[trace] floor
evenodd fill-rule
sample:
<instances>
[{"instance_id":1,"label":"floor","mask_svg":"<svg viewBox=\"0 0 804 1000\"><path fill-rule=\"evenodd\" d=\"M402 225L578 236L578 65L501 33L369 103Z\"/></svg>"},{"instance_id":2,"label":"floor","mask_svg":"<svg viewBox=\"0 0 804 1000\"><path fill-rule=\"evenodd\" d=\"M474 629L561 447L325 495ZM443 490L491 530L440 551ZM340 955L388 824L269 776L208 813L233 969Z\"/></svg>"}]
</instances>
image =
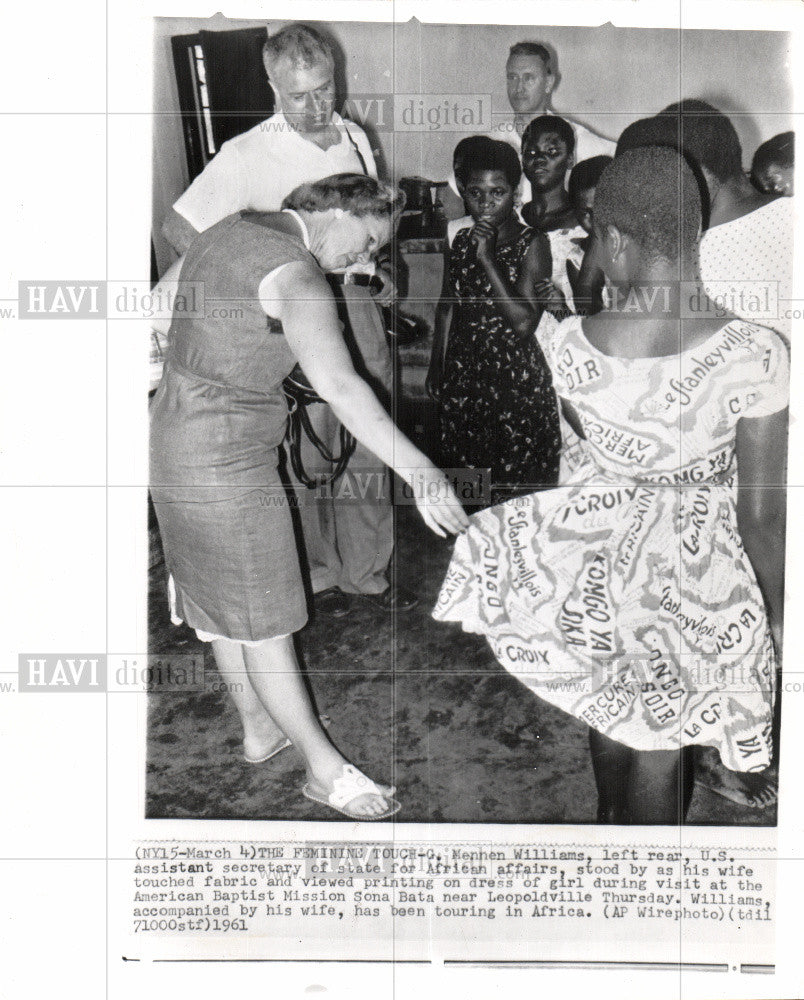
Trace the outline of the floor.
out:
<instances>
[{"instance_id":1,"label":"floor","mask_svg":"<svg viewBox=\"0 0 804 1000\"><path fill-rule=\"evenodd\" d=\"M395 783L402 806L399 822L532 823L593 823L595 791L583 724L535 698L497 664L483 640L429 618L450 553L450 545L429 534L412 508L399 508L397 560L399 580L422 595L421 607L395 618L358 598L348 618L338 620L316 615L299 635L299 648L318 711L332 717L330 735L342 752L375 779ZM336 814L305 799L298 791L305 777L299 756L291 748L262 766L243 762L238 718L226 695L217 689L218 676L208 648L189 629L172 627L165 606L164 565L160 562L150 570L151 653L163 658L190 653L205 658L205 689L191 694L152 692L149 701L147 784L147 817L158 818L273 819L340 819ZM750 811L696 786L688 823L706 825L774 825L776 810Z\"/></svg>"}]
</instances>

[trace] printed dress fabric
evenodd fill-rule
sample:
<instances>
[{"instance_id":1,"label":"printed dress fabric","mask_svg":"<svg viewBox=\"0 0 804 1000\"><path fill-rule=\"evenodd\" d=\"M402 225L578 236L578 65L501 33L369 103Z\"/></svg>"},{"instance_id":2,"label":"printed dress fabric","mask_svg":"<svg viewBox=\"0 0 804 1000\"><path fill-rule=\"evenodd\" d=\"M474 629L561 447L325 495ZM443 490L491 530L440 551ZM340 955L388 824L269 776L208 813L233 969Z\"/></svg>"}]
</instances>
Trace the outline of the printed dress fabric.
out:
<instances>
[{"instance_id":1,"label":"printed dress fabric","mask_svg":"<svg viewBox=\"0 0 804 1000\"><path fill-rule=\"evenodd\" d=\"M552 281L562 292L570 309L575 312L573 292L567 271L567 260L571 261L580 270L584 255L583 244L587 237L586 231L580 225L574 227L551 230L546 233L550 244L552 259Z\"/></svg>"},{"instance_id":2,"label":"printed dress fabric","mask_svg":"<svg viewBox=\"0 0 804 1000\"><path fill-rule=\"evenodd\" d=\"M588 460L574 471L569 485L509 501L473 515L469 531L458 539L433 617L462 623L463 630L485 635L500 663L535 693L613 739L638 750L672 749L693 743L717 747L724 765L735 771L763 770L771 761L775 660L762 597L737 529L735 436L738 418L768 415L787 406L789 369L786 349L776 333L741 320L732 320L696 348L667 358L623 359L602 354L584 336L581 317L569 317L544 346L558 393L573 405L586 432Z\"/></svg>"},{"instance_id":3,"label":"printed dress fabric","mask_svg":"<svg viewBox=\"0 0 804 1000\"><path fill-rule=\"evenodd\" d=\"M551 375L536 337L518 338L501 312L482 264L477 259L468 229L457 232L450 254L450 282L457 302L445 360L445 373L441 391L440 427L442 462L448 467L491 470L492 498L503 499L514 492L552 485L557 481L560 441L557 402ZM513 287L526 253L536 233L527 227L514 242L497 248L496 262Z\"/></svg>"}]
</instances>

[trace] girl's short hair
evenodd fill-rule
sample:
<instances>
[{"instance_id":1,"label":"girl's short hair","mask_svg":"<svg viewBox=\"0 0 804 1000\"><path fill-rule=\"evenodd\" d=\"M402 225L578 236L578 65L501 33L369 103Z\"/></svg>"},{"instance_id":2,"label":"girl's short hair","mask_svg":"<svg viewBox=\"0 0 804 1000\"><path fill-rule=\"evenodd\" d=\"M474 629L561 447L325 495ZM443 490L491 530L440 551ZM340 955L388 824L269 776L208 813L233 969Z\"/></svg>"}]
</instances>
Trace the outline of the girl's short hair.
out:
<instances>
[{"instance_id":1,"label":"girl's short hair","mask_svg":"<svg viewBox=\"0 0 804 1000\"><path fill-rule=\"evenodd\" d=\"M783 168L791 168L794 164L794 131L789 131L776 135L759 146L754 154L752 162L752 172L754 176L773 165Z\"/></svg>"},{"instance_id":2,"label":"girl's short hair","mask_svg":"<svg viewBox=\"0 0 804 1000\"><path fill-rule=\"evenodd\" d=\"M685 99L665 107L656 117L663 125L666 135L680 143L679 148L722 182L732 179L742 173L742 150L736 130L729 117L709 103L698 99Z\"/></svg>"},{"instance_id":3,"label":"girl's short hair","mask_svg":"<svg viewBox=\"0 0 804 1000\"><path fill-rule=\"evenodd\" d=\"M612 161L612 157L605 155L598 155L579 162L571 171L568 183L568 194L571 201L575 202L582 191L596 188L598 182L603 171Z\"/></svg>"},{"instance_id":4,"label":"girl's short hair","mask_svg":"<svg viewBox=\"0 0 804 1000\"><path fill-rule=\"evenodd\" d=\"M323 212L333 208L339 208L357 217L370 216L392 216L404 207L404 194L392 185L381 182L374 178L363 174L342 173L326 177L321 180L300 185L287 195L281 207L310 213Z\"/></svg>"},{"instance_id":5,"label":"girl's short hair","mask_svg":"<svg viewBox=\"0 0 804 1000\"><path fill-rule=\"evenodd\" d=\"M551 132L557 134L565 143L569 154L574 154L576 141L574 130L568 121L556 115L541 115L531 121L524 130L521 140L521 148L524 149L526 142L533 142L542 135Z\"/></svg>"},{"instance_id":6,"label":"girl's short hair","mask_svg":"<svg viewBox=\"0 0 804 1000\"><path fill-rule=\"evenodd\" d=\"M604 170L596 188L594 208L596 227L604 228L610 224L632 237L650 259L661 259L677 262L680 258L694 253L701 222L701 200L698 184L690 166L678 152L668 147L647 146L620 153Z\"/></svg>"},{"instance_id":7,"label":"girl's short hair","mask_svg":"<svg viewBox=\"0 0 804 1000\"><path fill-rule=\"evenodd\" d=\"M455 166L455 175L462 185L466 186L471 173L475 171L498 171L503 173L511 186L515 189L520 181L522 172L519 158L514 148L506 142L490 139L484 142L479 142L471 147L468 155L463 155Z\"/></svg>"},{"instance_id":8,"label":"girl's short hair","mask_svg":"<svg viewBox=\"0 0 804 1000\"><path fill-rule=\"evenodd\" d=\"M456 174L464 163L471 162L479 150L496 140L491 139L488 135L473 135L464 138L459 141L455 147L453 153L453 169Z\"/></svg>"}]
</instances>

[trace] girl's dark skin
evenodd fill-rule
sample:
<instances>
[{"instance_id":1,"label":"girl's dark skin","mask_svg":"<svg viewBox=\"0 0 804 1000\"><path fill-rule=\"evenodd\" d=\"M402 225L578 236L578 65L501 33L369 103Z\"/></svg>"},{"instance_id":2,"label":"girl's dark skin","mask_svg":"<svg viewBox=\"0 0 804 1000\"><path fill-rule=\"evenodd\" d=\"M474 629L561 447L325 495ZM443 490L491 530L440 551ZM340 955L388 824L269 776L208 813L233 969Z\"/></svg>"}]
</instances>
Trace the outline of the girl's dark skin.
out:
<instances>
[{"instance_id":1,"label":"girl's dark skin","mask_svg":"<svg viewBox=\"0 0 804 1000\"><path fill-rule=\"evenodd\" d=\"M737 521L744 548L754 570L767 607L768 621L777 649L782 647L785 495L784 488L787 410L767 417L740 420L737 427L736 450L741 486L737 502ZM691 750L637 751L590 729L590 746L599 796L597 821L607 823L674 824L683 822L691 796L693 776ZM622 358L666 357L694 348L719 329L727 319L703 310L698 319L684 316L681 296L668 307L658 299L643 314L624 323L616 312L603 312L583 320L583 335L599 352ZM645 254L633 238L611 226L595 231L599 259L608 278L624 297L630 288L667 287L680 279L707 300L697 274L697 254L692 247L685 257L672 261L655 260Z\"/></svg>"},{"instance_id":2,"label":"girl's dark skin","mask_svg":"<svg viewBox=\"0 0 804 1000\"><path fill-rule=\"evenodd\" d=\"M512 286L507 276L496 262L496 249L514 242L525 229L514 212L515 187L501 170L477 170L470 173L462 190L465 202L475 222L470 237L475 247L477 258L488 276L497 306L515 333L524 339L532 335L545 307L539 299L539 288L549 279L552 269L552 259L548 239L539 232L529 247L516 285ZM426 387L431 397L438 400L443 376L443 368L455 300L451 293L448 253L445 258L442 294L436 313L434 340Z\"/></svg>"},{"instance_id":3,"label":"girl's dark skin","mask_svg":"<svg viewBox=\"0 0 804 1000\"><path fill-rule=\"evenodd\" d=\"M593 213L594 187L579 191L573 207L577 223L589 234L582 247L585 252L581 267L577 268L571 261L567 261L567 273L572 289L576 310L579 314L592 315L603 309L603 291L605 283L604 274L598 259L599 245L595 243L593 231Z\"/></svg>"},{"instance_id":4,"label":"girl's dark skin","mask_svg":"<svg viewBox=\"0 0 804 1000\"><path fill-rule=\"evenodd\" d=\"M565 187L566 177L574 162L574 154L569 150L566 140L555 131L545 131L535 136L529 136L523 141L522 152L523 171L531 186L532 201L523 207L522 216L526 223L542 232L571 228L578 224ZM563 294L551 281L545 281L539 291L546 308L560 319L569 313Z\"/></svg>"},{"instance_id":5,"label":"girl's dark skin","mask_svg":"<svg viewBox=\"0 0 804 1000\"><path fill-rule=\"evenodd\" d=\"M566 175L573 165L574 156L568 149L566 141L556 132L545 131L539 135L526 138L522 148L522 161L524 173L531 185L532 201L523 207L522 215L527 224L544 232L576 226L577 221L565 187Z\"/></svg>"}]
</instances>

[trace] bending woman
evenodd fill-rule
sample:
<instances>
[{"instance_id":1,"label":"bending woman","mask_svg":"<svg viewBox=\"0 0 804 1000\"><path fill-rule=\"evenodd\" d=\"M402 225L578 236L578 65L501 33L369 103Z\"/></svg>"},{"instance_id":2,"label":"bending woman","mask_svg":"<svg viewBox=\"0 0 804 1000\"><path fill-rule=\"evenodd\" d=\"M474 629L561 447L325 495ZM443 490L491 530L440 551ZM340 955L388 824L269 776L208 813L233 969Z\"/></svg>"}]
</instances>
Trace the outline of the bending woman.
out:
<instances>
[{"instance_id":1,"label":"bending woman","mask_svg":"<svg viewBox=\"0 0 804 1000\"><path fill-rule=\"evenodd\" d=\"M399 432L364 381L356 374L340 333L335 304L323 273L365 259L390 240L401 200L396 190L363 175L340 174L298 188L286 198L282 212L233 214L198 236L188 250L179 281L202 283L208 310L198 318L173 317L164 372L151 410L151 483L170 579L174 620L184 620L212 645L216 663L231 692L243 724L245 759L261 763L292 742L304 759L308 777L302 793L355 819L385 819L399 809L391 788L377 785L346 761L326 737L312 708L296 659L292 634L307 622L306 604L290 512L278 468L278 450L285 432L287 408L281 383L298 361L314 388L355 436L413 487L423 519L438 535L462 531L468 521L446 478Z\"/></svg>"},{"instance_id":2,"label":"bending woman","mask_svg":"<svg viewBox=\"0 0 804 1000\"><path fill-rule=\"evenodd\" d=\"M647 147L623 154L605 169L596 190L594 231L602 266L624 309L566 319L543 346L557 392L586 436L591 462L577 471L569 486L513 500L472 517L470 530L459 539L435 615L486 636L501 664L541 697L589 725L600 822L670 824L684 819L692 786L682 758L692 743L716 747L726 768L743 772L762 771L771 762L776 649L781 643L785 512L784 474L789 373L786 347L776 333L732 316L721 318L701 286L696 265L702 206L694 175L676 151Z\"/></svg>"}]
</instances>

